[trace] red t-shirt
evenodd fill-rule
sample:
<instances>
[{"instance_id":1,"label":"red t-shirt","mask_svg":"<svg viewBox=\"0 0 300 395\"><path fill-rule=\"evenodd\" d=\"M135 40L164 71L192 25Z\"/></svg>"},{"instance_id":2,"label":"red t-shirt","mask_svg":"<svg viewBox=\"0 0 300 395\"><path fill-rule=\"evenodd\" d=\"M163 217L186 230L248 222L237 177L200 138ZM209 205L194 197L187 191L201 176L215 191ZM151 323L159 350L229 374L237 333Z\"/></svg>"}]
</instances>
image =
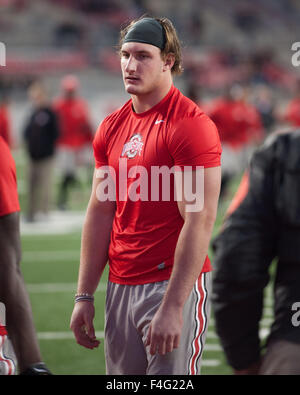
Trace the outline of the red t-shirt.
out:
<instances>
[{"instance_id":1,"label":"red t-shirt","mask_svg":"<svg viewBox=\"0 0 300 395\"><path fill-rule=\"evenodd\" d=\"M73 148L79 148L89 143L92 143L93 138L86 101L78 98L70 99L61 99L57 99L54 103L54 108L57 114L59 122L59 130L60 132L58 141L58 145Z\"/></svg>"},{"instance_id":2,"label":"red t-shirt","mask_svg":"<svg viewBox=\"0 0 300 395\"><path fill-rule=\"evenodd\" d=\"M8 146L0 135L0 216L7 215L17 211L20 211L20 207L18 198L17 187L16 172L15 163Z\"/></svg>"},{"instance_id":3,"label":"red t-shirt","mask_svg":"<svg viewBox=\"0 0 300 395\"><path fill-rule=\"evenodd\" d=\"M123 107L104 119L97 131L93 144L96 163L96 168L108 165L114 169L116 180L122 179L124 170L119 170L120 158L126 165L127 190L122 183L116 182L116 201L117 207L113 225L109 250L110 281L122 284L141 284L166 280L170 277L174 259L174 254L179 234L183 225L183 220L179 212L177 202L171 192L169 201L162 200L162 189L160 189L158 201L151 198L151 176L148 180L148 200L142 197L142 187L140 186L140 199L133 201L122 194L123 189L128 195L136 180L141 177L139 165L147 170L147 175L151 174L152 166L171 168L175 165L180 166L196 166L211 167L220 166L221 146L217 130L214 124L199 108L196 104L181 94L179 90L173 86L163 100L148 111L138 114L133 111L131 99ZM211 270L211 264L207 256L203 268L203 272ZM174 191L174 178L170 177L170 191ZM160 179L160 188L163 186Z\"/></svg>"}]
</instances>

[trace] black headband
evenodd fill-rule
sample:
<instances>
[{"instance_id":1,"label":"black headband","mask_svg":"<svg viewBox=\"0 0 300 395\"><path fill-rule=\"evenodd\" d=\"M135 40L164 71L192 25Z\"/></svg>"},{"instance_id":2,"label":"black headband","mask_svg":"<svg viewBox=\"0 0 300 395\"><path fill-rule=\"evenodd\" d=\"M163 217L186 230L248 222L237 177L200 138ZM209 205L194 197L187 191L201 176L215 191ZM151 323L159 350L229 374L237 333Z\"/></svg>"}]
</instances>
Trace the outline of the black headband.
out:
<instances>
[{"instance_id":1,"label":"black headband","mask_svg":"<svg viewBox=\"0 0 300 395\"><path fill-rule=\"evenodd\" d=\"M164 49L166 40L164 28L156 19L147 17L136 22L129 30L125 36L123 43L132 42L137 42L149 44L156 46L162 50Z\"/></svg>"}]
</instances>

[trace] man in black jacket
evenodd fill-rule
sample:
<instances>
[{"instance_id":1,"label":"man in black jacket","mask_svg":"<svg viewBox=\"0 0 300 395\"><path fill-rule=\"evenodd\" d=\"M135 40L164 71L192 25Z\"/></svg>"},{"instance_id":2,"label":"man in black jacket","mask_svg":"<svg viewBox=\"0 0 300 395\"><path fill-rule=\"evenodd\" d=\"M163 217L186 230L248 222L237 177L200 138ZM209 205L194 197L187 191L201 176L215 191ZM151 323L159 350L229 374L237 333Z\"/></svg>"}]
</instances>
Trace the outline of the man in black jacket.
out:
<instances>
[{"instance_id":1,"label":"man in black jacket","mask_svg":"<svg viewBox=\"0 0 300 395\"><path fill-rule=\"evenodd\" d=\"M28 196L27 221L32 222L36 219L36 215L41 212L44 217L48 215L51 193L52 182L51 180L56 141L59 135L58 129L58 125L55 113L49 105L44 87L40 83L36 82L29 88L29 96L33 103L34 107L24 132L24 137L29 158Z\"/></svg>"},{"instance_id":2,"label":"man in black jacket","mask_svg":"<svg viewBox=\"0 0 300 395\"><path fill-rule=\"evenodd\" d=\"M247 190L239 191L241 201L236 203L237 207L226 219L221 232L214 242L215 256L214 260L215 272L213 282L213 303L217 330L229 364L233 367L235 374L300 374L300 205L300 130L292 132L271 135L256 152L251 161L248 176L248 182L242 181ZM259 322L262 316L263 304L263 292L270 280L269 270L273 262L271 273L274 272L274 319L266 345L266 351L263 356L259 334Z\"/></svg>"}]
</instances>

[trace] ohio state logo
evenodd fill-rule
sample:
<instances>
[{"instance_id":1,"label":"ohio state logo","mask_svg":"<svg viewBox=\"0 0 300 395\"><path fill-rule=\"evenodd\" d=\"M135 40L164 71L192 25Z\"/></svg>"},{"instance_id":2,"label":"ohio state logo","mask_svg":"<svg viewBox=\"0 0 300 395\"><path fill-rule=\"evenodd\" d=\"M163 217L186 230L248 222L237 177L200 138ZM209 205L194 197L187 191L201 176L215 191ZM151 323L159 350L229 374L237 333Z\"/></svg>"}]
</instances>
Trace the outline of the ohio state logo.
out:
<instances>
[{"instance_id":1,"label":"ohio state logo","mask_svg":"<svg viewBox=\"0 0 300 395\"><path fill-rule=\"evenodd\" d=\"M124 146L122 152L121 157L127 156L129 158L133 158L138 154L140 157L144 143L142 141L142 136L139 134L134 134L130 139Z\"/></svg>"}]
</instances>

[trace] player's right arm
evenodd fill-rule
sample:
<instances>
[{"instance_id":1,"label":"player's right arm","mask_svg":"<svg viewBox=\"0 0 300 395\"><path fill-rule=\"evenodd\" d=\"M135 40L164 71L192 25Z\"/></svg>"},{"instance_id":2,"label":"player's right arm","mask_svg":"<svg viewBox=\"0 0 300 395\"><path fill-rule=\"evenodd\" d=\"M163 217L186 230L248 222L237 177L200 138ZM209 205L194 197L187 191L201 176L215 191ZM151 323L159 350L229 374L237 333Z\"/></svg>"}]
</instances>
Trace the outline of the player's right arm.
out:
<instances>
[{"instance_id":1,"label":"player's right arm","mask_svg":"<svg viewBox=\"0 0 300 395\"><path fill-rule=\"evenodd\" d=\"M95 292L108 259L108 251L113 220L114 220L116 205L115 201L100 201L97 192L99 186L103 179L97 177L97 171L95 171L91 196L88 206L82 233L81 252L78 282L77 294L87 293L91 295ZM94 306L92 302L88 301L80 301L75 304L70 325L78 344L91 349L99 345L99 341L96 340L93 324L94 314Z\"/></svg>"}]
</instances>

